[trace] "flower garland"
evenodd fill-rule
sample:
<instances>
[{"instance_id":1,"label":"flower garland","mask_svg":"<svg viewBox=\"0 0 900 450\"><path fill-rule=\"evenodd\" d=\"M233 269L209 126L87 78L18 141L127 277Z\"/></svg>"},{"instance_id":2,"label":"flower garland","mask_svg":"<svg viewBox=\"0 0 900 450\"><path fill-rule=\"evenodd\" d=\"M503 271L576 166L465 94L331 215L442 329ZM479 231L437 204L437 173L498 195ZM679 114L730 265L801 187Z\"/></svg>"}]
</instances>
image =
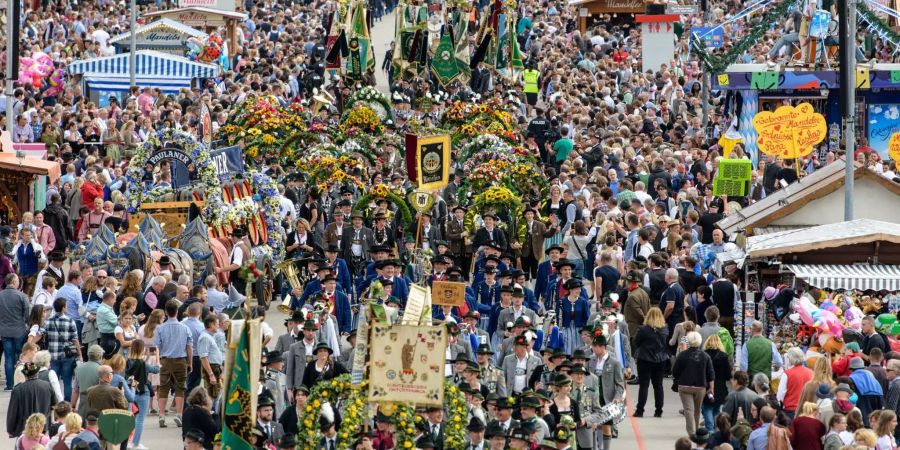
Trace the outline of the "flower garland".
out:
<instances>
[{"instance_id":1,"label":"flower garland","mask_svg":"<svg viewBox=\"0 0 900 450\"><path fill-rule=\"evenodd\" d=\"M444 437L444 448L448 450L463 450L466 445L466 438L467 412L465 396L452 382L445 380L444 387L444 404L448 414L448 418L447 425Z\"/></svg>"},{"instance_id":2,"label":"flower garland","mask_svg":"<svg viewBox=\"0 0 900 450\"><path fill-rule=\"evenodd\" d=\"M259 162L272 157L280 157L286 143L296 134L305 132L307 127L304 118L305 111L301 105L296 103L285 109L273 96L259 98L252 97L247 99L236 108L231 117L221 129L224 139L231 145L242 142L245 156L248 160Z\"/></svg>"},{"instance_id":3,"label":"flower garland","mask_svg":"<svg viewBox=\"0 0 900 450\"><path fill-rule=\"evenodd\" d=\"M140 205L144 202L157 201L165 195L175 193L174 189L170 187L157 187L149 188L143 184L144 168L147 160L153 152L170 143L176 145L184 152L189 154L199 175L199 185L195 189L203 193L204 198L209 198L210 194L221 188L221 181L218 176L208 148L193 135L183 131L167 128L151 134L144 143L136 148L125 174L127 185L125 195L128 212L133 213L140 209Z\"/></svg>"},{"instance_id":4,"label":"flower garland","mask_svg":"<svg viewBox=\"0 0 900 450\"><path fill-rule=\"evenodd\" d=\"M382 121L392 118L392 106L387 96L376 88L371 86L366 86L357 90L350 95L346 101L345 107L348 111L355 106L356 102L365 102L373 111L377 113Z\"/></svg>"},{"instance_id":5,"label":"flower garland","mask_svg":"<svg viewBox=\"0 0 900 450\"><path fill-rule=\"evenodd\" d=\"M396 206L402 226L409 226L412 222L412 215L409 206L404 198L383 184L378 184L371 189L365 194L359 198L353 208L354 211L361 212L365 214L371 211L369 207L372 203L376 203L381 200L385 200Z\"/></svg>"},{"instance_id":6,"label":"flower garland","mask_svg":"<svg viewBox=\"0 0 900 450\"><path fill-rule=\"evenodd\" d=\"M521 199L507 187L501 186L492 186L484 192L479 194L474 197L473 203L477 211L482 212L488 209L491 209L516 211L523 206Z\"/></svg>"},{"instance_id":7,"label":"flower garland","mask_svg":"<svg viewBox=\"0 0 900 450\"><path fill-rule=\"evenodd\" d=\"M253 251L255 256L267 255L273 258L276 263L282 261L285 254L283 230L280 224L281 220L281 214L278 190L276 181L264 173L252 169L248 174L254 191L253 199L262 204L260 209L267 231L267 238L266 245L254 247Z\"/></svg>"},{"instance_id":8,"label":"flower garland","mask_svg":"<svg viewBox=\"0 0 900 450\"><path fill-rule=\"evenodd\" d=\"M451 136L453 145L456 146L484 133L499 134L512 133L515 128L515 122L509 112L503 110L503 106L496 99L487 102L478 104L455 101L446 110L441 120L441 127L452 130ZM518 142L516 138L513 143Z\"/></svg>"}]
</instances>

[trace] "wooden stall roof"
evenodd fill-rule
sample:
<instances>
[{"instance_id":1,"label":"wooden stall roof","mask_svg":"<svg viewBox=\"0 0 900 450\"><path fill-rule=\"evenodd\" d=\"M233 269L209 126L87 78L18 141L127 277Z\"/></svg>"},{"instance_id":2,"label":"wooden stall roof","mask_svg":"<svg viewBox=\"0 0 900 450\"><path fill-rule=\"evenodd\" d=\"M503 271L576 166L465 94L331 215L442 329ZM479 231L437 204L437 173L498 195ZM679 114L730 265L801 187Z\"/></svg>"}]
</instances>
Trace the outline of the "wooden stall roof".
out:
<instances>
[{"instance_id":1,"label":"wooden stall roof","mask_svg":"<svg viewBox=\"0 0 900 450\"><path fill-rule=\"evenodd\" d=\"M900 225L887 222L869 219L858 219L853 221L822 225L808 228L787 231L748 238L746 251L748 256L753 259L779 256L787 254L807 252L877 242L887 242L900 244Z\"/></svg>"},{"instance_id":2,"label":"wooden stall roof","mask_svg":"<svg viewBox=\"0 0 900 450\"><path fill-rule=\"evenodd\" d=\"M769 195L765 198L727 217L719 222L719 227L728 234L744 229L749 229L754 234L758 234L755 230L768 225L782 218L791 214L810 202L823 197L843 187L844 183L845 161L842 157L796 182ZM878 184L900 196L900 185L889 180L864 167L859 162L855 162L854 179L869 178L875 180Z\"/></svg>"},{"instance_id":3,"label":"wooden stall roof","mask_svg":"<svg viewBox=\"0 0 900 450\"><path fill-rule=\"evenodd\" d=\"M32 175L45 175L49 177L49 183L54 183L60 176L60 166L58 162L34 159L32 158L18 158L15 154L7 153L0 153L0 170L12 172L17 172Z\"/></svg>"}]
</instances>

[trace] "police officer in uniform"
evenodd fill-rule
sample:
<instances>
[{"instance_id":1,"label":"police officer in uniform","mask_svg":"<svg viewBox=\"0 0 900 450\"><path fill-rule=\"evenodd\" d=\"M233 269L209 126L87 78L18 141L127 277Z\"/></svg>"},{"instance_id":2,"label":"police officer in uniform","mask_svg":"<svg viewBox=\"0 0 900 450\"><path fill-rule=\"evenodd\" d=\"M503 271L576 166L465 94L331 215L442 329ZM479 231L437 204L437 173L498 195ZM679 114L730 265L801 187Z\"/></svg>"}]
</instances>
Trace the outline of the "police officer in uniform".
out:
<instances>
[{"instance_id":1,"label":"police officer in uniform","mask_svg":"<svg viewBox=\"0 0 900 450\"><path fill-rule=\"evenodd\" d=\"M539 89L540 91L540 72L538 71L534 62L530 62L527 68L523 71L522 76L524 83L524 91L529 109L533 108L537 104Z\"/></svg>"}]
</instances>

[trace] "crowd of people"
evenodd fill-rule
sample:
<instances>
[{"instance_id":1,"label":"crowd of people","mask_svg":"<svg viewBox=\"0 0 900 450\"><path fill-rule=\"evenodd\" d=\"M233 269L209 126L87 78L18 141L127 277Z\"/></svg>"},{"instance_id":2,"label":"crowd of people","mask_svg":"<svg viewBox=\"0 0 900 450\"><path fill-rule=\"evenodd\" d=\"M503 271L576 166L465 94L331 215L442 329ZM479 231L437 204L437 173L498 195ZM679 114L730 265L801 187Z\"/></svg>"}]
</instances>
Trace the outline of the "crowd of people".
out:
<instances>
[{"instance_id":1,"label":"crowd of people","mask_svg":"<svg viewBox=\"0 0 900 450\"><path fill-rule=\"evenodd\" d=\"M505 229L506 214L483 212L475 233L466 232L465 217L471 204L458 190L468 175L456 166L451 184L435 194L434 211L422 213L423 238L417 240L388 220L390 208L370 217L350 212L361 193L357 188L307 186L303 174L274 160L265 170L279 179L287 256L302 257L310 278L303 287L276 294L291 296L293 313L282 326L263 322L264 366L257 409L256 448L293 449L312 387L352 370L359 301L374 280L384 287L383 303L403 309L412 283L467 282L465 307L434 307L433 318L450 332L447 373L467 399L467 449L610 449L619 432L609 412L622 407L628 383L638 386L632 416L644 418L653 387L653 417L683 414L687 437L676 440L676 449L895 449L900 401L900 358L865 319L863 342L844 345L843 354L808 362L799 349L782 350L771 342L764 322L753 322L751 338L735 351L734 316L745 278L734 260L715 265L715 255L736 247L716 224L736 205L749 205L837 158L834 152L797 161L761 157L746 197L713 196L713 181L725 152L716 142L733 123L724 93L713 92L706 118L701 99L702 67L688 52L685 32L669 65L642 71L639 27L605 16L580 33L578 8L562 1L519 0L515 33L527 69L521 77L506 77L480 66L467 83L444 89L427 73L411 80L383 64L398 119L386 132L401 136L414 121L437 121L450 101L501 102L519 126L517 137L537 159L549 188L539 196L524 199L523 234ZM134 269L119 279L72 256L69 243L83 243L103 226L129 230L125 173L134 150L158 129L173 128L197 134L201 102L210 105L216 132L243 99L269 95L283 105L312 103L320 89L332 92L337 110L355 85L324 71L326 24L339 2L246 1L234 58L222 76L173 96L153 88L136 89L100 107L74 82L49 96L47 87L17 83L11 112L0 93L0 112L15 116L14 142L43 142L63 175L46 189L46 206L0 228L0 332L5 390L11 392L6 428L19 450L102 448L98 420L106 409L132 409L137 425L124 447L141 450L147 416L156 416L159 427L179 427L186 449L215 448L220 444L224 357L235 300L216 272L199 283L164 260L157 275ZM128 7L116 2L85 0L77 2L26 2L22 11L22 56L44 51L60 68L80 59L113 54L109 37L128 31ZM418 410L415 447L444 449L448 415L438 407ZM367 433L354 437L353 449L397 449L391 418L379 411ZM771 32L743 56L745 62L782 57ZM237 272L251 245L243 229L231 233L235 250L223 272ZM323 450L333 450L341 421L323 416L318 422ZM402 189L412 184L401 171L389 167L372 175L367 187L385 180ZM431 273L417 274L412 268L417 247L434 251ZM723 19L737 12L745 2L710 2L714 17ZM891 179L891 168L869 152L857 154L867 166ZM376 22L395 8L393 1L372 0L369 7ZM741 20L726 26L728 44L740 39L748 24ZM148 170L141 184L170 183L165 172ZM323 302L322 320L308 320L300 308ZM471 22L492 8L484 0L472 6ZM865 52L879 56L889 44L878 39ZM665 405L666 388L677 391L680 405ZM739 143L727 158L750 158ZM164 8L160 1L139 6L142 12ZM410 107L429 97L428 110ZM395 47L376 41L391 56ZM265 320L265 306L252 312ZM338 120L324 109L323 121ZM702 24L688 17L685 26Z\"/></svg>"}]
</instances>

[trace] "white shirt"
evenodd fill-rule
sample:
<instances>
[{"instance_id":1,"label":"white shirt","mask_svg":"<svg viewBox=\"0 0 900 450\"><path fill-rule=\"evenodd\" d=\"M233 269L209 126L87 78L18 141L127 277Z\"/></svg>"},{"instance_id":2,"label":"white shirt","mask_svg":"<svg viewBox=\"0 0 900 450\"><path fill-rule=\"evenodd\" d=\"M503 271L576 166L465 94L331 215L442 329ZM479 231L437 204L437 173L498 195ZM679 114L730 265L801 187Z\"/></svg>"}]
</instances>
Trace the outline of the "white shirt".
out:
<instances>
[{"instance_id":1,"label":"white shirt","mask_svg":"<svg viewBox=\"0 0 900 450\"><path fill-rule=\"evenodd\" d=\"M513 389L514 392L521 392L525 389L527 381L526 379L527 371L527 363L528 359L527 355L522 359L516 358L516 372L514 384Z\"/></svg>"},{"instance_id":2,"label":"white shirt","mask_svg":"<svg viewBox=\"0 0 900 450\"><path fill-rule=\"evenodd\" d=\"M101 29L97 29L91 35L93 39L99 43L101 48L105 48L107 47L110 36L105 30Z\"/></svg>"},{"instance_id":3,"label":"white shirt","mask_svg":"<svg viewBox=\"0 0 900 450\"><path fill-rule=\"evenodd\" d=\"M235 245L232 250L231 258L231 262L239 266L243 266L243 257L244 257L242 248L238 245Z\"/></svg>"},{"instance_id":4,"label":"white shirt","mask_svg":"<svg viewBox=\"0 0 900 450\"><path fill-rule=\"evenodd\" d=\"M609 353L607 353L603 358L597 361L595 368L595 374L601 374L605 366L605 363L609 357Z\"/></svg>"}]
</instances>

